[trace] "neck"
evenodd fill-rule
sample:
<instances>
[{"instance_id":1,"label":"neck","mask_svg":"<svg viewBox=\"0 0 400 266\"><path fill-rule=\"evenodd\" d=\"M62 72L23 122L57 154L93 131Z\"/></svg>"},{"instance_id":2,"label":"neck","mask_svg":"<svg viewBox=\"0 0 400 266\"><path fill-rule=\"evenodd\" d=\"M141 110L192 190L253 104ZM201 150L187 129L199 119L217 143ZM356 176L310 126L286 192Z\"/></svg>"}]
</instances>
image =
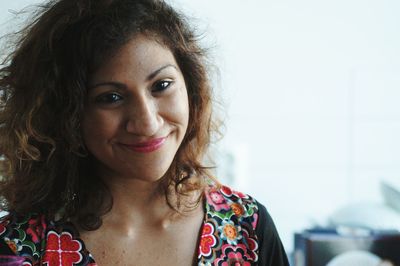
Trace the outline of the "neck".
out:
<instances>
[{"instance_id":1,"label":"neck","mask_svg":"<svg viewBox=\"0 0 400 266\"><path fill-rule=\"evenodd\" d=\"M197 190L189 193L185 196L180 197L183 208L178 212L172 209L168 204L163 186L164 179L152 181L139 179L134 177L116 176L107 171L99 171L103 174L99 174L110 190L113 200L113 205L111 210L102 217L103 221L102 228L110 228L117 229L121 234L128 235L132 228L139 227L144 225L149 226L154 226L160 228L164 228L173 220L177 219L183 215L192 215L193 210L184 207L186 203L190 203L197 199L202 192ZM175 199L175 190L171 189L170 193L171 199ZM177 203L172 200L172 206Z\"/></svg>"},{"instance_id":2,"label":"neck","mask_svg":"<svg viewBox=\"0 0 400 266\"><path fill-rule=\"evenodd\" d=\"M106 183L113 197L113 207L111 212L116 214L127 215L134 213L141 212L150 213L152 209L158 209L164 205L167 205L162 187L162 181L159 180L154 182L145 181L136 179L122 178L117 178L113 179L108 179Z\"/></svg>"},{"instance_id":3,"label":"neck","mask_svg":"<svg viewBox=\"0 0 400 266\"><path fill-rule=\"evenodd\" d=\"M133 228L137 228L143 226L152 227L156 230L164 230L174 221L183 216L192 215L193 210L188 211L183 208L181 213L174 210L169 206L165 196L165 192L162 186L162 181L151 182L135 179L120 178L116 179L107 179L107 185L112 193L113 201L113 206L110 212L103 217L103 226L116 229L123 235L129 235L134 231ZM188 194L188 196L181 196L182 202L192 202L198 197L200 192L196 191ZM174 195L172 194L172 199L174 199ZM172 201L171 204L176 204Z\"/></svg>"}]
</instances>

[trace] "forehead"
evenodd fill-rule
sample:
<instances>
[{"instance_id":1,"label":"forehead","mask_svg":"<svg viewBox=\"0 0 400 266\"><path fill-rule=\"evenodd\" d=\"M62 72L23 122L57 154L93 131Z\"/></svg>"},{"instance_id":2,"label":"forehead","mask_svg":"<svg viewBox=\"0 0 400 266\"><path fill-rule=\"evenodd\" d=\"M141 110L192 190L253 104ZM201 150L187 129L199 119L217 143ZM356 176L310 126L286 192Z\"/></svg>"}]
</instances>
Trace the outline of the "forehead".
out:
<instances>
[{"instance_id":1,"label":"forehead","mask_svg":"<svg viewBox=\"0 0 400 266\"><path fill-rule=\"evenodd\" d=\"M161 66L169 64L176 66L176 69L179 70L178 65L172 52L167 46L155 38L144 35L137 35L128 41L111 55L108 59L104 60L98 69L90 80L97 80L102 78L124 74L132 75L138 77L148 74Z\"/></svg>"}]
</instances>

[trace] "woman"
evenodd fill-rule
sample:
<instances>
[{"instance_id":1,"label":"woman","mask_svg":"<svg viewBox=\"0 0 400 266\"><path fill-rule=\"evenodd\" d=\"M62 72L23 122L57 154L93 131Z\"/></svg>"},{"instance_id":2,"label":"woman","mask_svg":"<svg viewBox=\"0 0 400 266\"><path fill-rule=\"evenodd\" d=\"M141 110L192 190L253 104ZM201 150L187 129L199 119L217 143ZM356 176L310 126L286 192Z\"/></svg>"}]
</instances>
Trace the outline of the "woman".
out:
<instances>
[{"instance_id":1,"label":"woman","mask_svg":"<svg viewBox=\"0 0 400 266\"><path fill-rule=\"evenodd\" d=\"M19 41L1 71L2 106L0 116L0 148L3 156L1 192L8 214L0 223L1 253L23 257L25 265L288 265L286 256L272 221L265 208L249 196L221 185L211 177L201 161L216 127L211 117L211 91L205 66L204 53L184 18L164 2L156 0L60 0L44 4L31 25L21 32Z\"/></svg>"}]
</instances>

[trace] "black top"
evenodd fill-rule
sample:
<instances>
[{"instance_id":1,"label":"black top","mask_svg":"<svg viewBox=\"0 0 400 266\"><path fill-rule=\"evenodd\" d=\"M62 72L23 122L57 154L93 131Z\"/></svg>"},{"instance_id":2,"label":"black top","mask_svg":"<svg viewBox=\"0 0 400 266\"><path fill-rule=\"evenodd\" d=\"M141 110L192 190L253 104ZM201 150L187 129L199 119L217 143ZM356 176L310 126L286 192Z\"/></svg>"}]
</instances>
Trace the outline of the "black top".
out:
<instances>
[{"instance_id":1,"label":"black top","mask_svg":"<svg viewBox=\"0 0 400 266\"><path fill-rule=\"evenodd\" d=\"M259 211L259 221L256 229L256 233L259 241L259 246L261 247L259 251L259 266L285 266L289 265L288 259L283 246L280 239L273 221L271 217L264 206L257 202L258 207Z\"/></svg>"},{"instance_id":2,"label":"black top","mask_svg":"<svg viewBox=\"0 0 400 266\"><path fill-rule=\"evenodd\" d=\"M289 265L286 254L272 219L264 206L248 195L232 190L225 186L220 187L209 187L205 192L205 217L203 223L198 252L198 265L249 265L272 266L284 266ZM0 220L0 255L15 255L24 257L25 261L34 265L45 263L52 265L75 265L79 266L96 265L93 257L85 247L84 243L79 237L79 233L71 222L61 223L47 220L44 215L36 214L21 216L12 212Z\"/></svg>"}]
</instances>

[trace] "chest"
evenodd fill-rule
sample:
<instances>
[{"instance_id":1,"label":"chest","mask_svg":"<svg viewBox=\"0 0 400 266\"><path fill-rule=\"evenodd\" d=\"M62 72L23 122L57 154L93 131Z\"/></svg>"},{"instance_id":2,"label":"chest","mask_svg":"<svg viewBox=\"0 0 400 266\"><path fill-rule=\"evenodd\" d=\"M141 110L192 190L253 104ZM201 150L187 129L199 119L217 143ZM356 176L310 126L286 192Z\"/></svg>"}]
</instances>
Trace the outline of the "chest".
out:
<instances>
[{"instance_id":1,"label":"chest","mask_svg":"<svg viewBox=\"0 0 400 266\"><path fill-rule=\"evenodd\" d=\"M98 231L91 233L82 234L82 239L85 244L86 248L92 255L98 266L113 265L119 266L120 265L132 266L141 265L182 265L186 266L195 264L197 256L200 233L202 225L201 221L188 220L186 222L163 229L148 227L143 227L133 231L129 236L123 236L114 234L110 231Z\"/></svg>"},{"instance_id":2,"label":"chest","mask_svg":"<svg viewBox=\"0 0 400 266\"><path fill-rule=\"evenodd\" d=\"M215 189L205 194L207 202L200 216L194 216L193 220L189 219L183 219L178 223L174 223L166 229L160 230L153 226L139 226L127 234L117 234L112 230L99 230L77 233L77 228L71 223L50 223L43 228L43 218L31 217L28 222L21 222L16 225L10 222L3 224L7 238L14 240L9 245L13 244L18 254L25 254L27 261L34 265L41 263L52 265L97 265L101 266L110 265L209 265L226 263L230 265L236 263L243 265L257 262L260 244L255 231L258 221L258 208L256 202L250 197L240 194L236 195L230 190L219 191ZM26 232L21 240L21 230ZM119 228L117 223L112 228Z\"/></svg>"},{"instance_id":3,"label":"chest","mask_svg":"<svg viewBox=\"0 0 400 266\"><path fill-rule=\"evenodd\" d=\"M178 265L192 265L196 260L196 239L182 239L161 237L157 239L150 239L148 238L141 241L126 241L126 242L119 240L119 244L112 240L114 243L111 247L106 241L102 241L95 243L88 241L88 245L91 246L91 253L98 266L113 265Z\"/></svg>"}]
</instances>

